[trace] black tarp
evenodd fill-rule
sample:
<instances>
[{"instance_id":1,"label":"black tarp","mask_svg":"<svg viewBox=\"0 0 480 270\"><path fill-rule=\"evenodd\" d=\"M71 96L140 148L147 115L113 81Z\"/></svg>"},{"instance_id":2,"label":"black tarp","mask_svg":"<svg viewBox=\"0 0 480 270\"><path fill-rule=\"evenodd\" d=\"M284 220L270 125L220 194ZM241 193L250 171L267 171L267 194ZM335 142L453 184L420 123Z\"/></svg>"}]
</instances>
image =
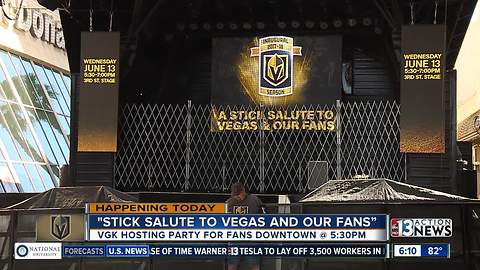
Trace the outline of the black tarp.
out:
<instances>
[{"instance_id":1,"label":"black tarp","mask_svg":"<svg viewBox=\"0 0 480 270\"><path fill-rule=\"evenodd\" d=\"M383 261L375 260L360 260L348 259L331 261L313 257L307 259L305 269L366 270L422 270L426 269L447 270L453 269L460 270L480 269L473 266L480 265L480 231L478 214L480 207L480 200L475 200L420 187L385 179L351 179L347 180L331 180L310 193L301 200L303 214L310 214L338 215L343 214L388 214L390 218L419 219L447 218L452 220L453 225L451 237L391 237L388 244L399 244L450 243L450 258L446 260L430 260L423 258L392 258Z\"/></svg>"},{"instance_id":2,"label":"black tarp","mask_svg":"<svg viewBox=\"0 0 480 270\"><path fill-rule=\"evenodd\" d=\"M34 209L57 208L65 209L78 208L84 208L86 203L91 203L95 202L99 203L116 202L135 202L138 200L134 197L106 186L86 186L84 187L66 187L54 188L34 196L21 202L6 208L7 209Z\"/></svg>"},{"instance_id":3,"label":"black tarp","mask_svg":"<svg viewBox=\"0 0 480 270\"><path fill-rule=\"evenodd\" d=\"M425 188L385 179L347 179L345 180L331 180L311 192L303 198L300 202L304 203L325 202L370 202L374 201L379 202L417 202L421 201L444 202L456 202L479 201L463 197L437 191Z\"/></svg>"}]
</instances>

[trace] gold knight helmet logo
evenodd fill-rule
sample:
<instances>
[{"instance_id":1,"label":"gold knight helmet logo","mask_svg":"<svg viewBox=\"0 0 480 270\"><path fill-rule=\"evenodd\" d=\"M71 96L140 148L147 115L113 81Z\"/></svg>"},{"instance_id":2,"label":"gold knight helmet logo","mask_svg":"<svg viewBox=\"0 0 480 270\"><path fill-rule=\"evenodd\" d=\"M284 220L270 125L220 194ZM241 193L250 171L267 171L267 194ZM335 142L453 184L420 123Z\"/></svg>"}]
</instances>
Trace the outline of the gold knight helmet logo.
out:
<instances>
[{"instance_id":1,"label":"gold knight helmet logo","mask_svg":"<svg viewBox=\"0 0 480 270\"><path fill-rule=\"evenodd\" d=\"M61 240L65 238L70 235L71 228L71 217L67 215L54 215L56 216L51 216L51 234L58 239Z\"/></svg>"},{"instance_id":2,"label":"gold knight helmet logo","mask_svg":"<svg viewBox=\"0 0 480 270\"><path fill-rule=\"evenodd\" d=\"M297 56L301 55L301 47L297 46L293 46L293 38L282 36L270 36L259 39L259 47L255 47L251 48L250 56L259 56L259 95L274 97L291 95L293 92L293 56Z\"/></svg>"},{"instance_id":3,"label":"gold knight helmet logo","mask_svg":"<svg viewBox=\"0 0 480 270\"><path fill-rule=\"evenodd\" d=\"M234 206L233 209L233 213L236 214L248 214L248 206Z\"/></svg>"},{"instance_id":4,"label":"gold knight helmet logo","mask_svg":"<svg viewBox=\"0 0 480 270\"><path fill-rule=\"evenodd\" d=\"M278 85L285 81L288 77L288 73L286 71L288 68L287 64L288 62L288 56L282 55L274 54L276 55L263 56L265 57L264 70L263 74L268 81L273 85Z\"/></svg>"}]
</instances>

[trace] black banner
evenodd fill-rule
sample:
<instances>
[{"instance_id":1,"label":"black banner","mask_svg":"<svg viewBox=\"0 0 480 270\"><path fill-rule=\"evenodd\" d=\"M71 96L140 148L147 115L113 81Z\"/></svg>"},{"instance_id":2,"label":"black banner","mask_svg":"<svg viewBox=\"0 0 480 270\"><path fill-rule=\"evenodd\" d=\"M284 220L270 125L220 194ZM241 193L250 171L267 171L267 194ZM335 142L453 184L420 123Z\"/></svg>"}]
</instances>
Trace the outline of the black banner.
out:
<instances>
[{"instance_id":1,"label":"black banner","mask_svg":"<svg viewBox=\"0 0 480 270\"><path fill-rule=\"evenodd\" d=\"M79 114L78 137L78 151L93 152L116 152L117 148L117 124L119 72L119 56L120 36L118 32L82 32L81 39L81 71L79 95Z\"/></svg>"},{"instance_id":2,"label":"black banner","mask_svg":"<svg viewBox=\"0 0 480 270\"><path fill-rule=\"evenodd\" d=\"M445 126L444 91L445 57L445 27L441 25L409 25L402 27L401 97L400 142L400 151L410 153L445 153Z\"/></svg>"},{"instance_id":3,"label":"black banner","mask_svg":"<svg viewBox=\"0 0 480 270\"><path fill-rule=\"evenodd\" d=\"M260 37L229 37L213 39L212 54L212 85L211 102L213 106L211 131L253 131L257 130L274 131L284 130L297 131L301 130L314 131L335 131L335 114L332 108L337 100L341 99L341 65L342 41L341 36L326 36L318 37L273 35ZM324 109L320 109L315 105L327 105Z\"/></svg>"}]
</instances>

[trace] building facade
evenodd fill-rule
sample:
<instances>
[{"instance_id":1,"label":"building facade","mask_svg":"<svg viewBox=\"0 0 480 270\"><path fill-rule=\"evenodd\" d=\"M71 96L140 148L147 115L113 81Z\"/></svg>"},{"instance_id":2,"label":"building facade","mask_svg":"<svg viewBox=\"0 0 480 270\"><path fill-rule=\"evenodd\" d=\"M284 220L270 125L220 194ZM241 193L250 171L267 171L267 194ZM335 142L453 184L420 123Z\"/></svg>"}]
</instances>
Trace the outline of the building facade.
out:
<instances>
[{"instance_id":1,"label":"building facade","mask_svg":"<svg viewBox=\"0 0 480 270\"><path fill-rule=\"evenodd\" d=\"M462 153L462 155L471 155L473 160L473 167L477 172L476 183L477 181L477 198L480 194L480 174L478 174L480 166L480 79L477 74L476 65L480 59L480 52L478 49L478 43L480 40L480 8L478 4L473 15L461 49L458 58L456 65L458 72L458 86L457 99L458 103L457 110L457 140L472 143L472 153Z\"/></svg>"},{"instance_id":2,"label":"building facade","mask_svg":"<svg viewBox=\"0 0 480 270\"><path fill-rule=\"evenodd\" d=\"M69 163L70 110L70 79L68 63L60 20L58 11L52 12L39 5L36 1L25 1L17 3L13 1L8 1L2 7L3 11L0 16L0 86L0 192L41 192L59 185L60 173L60 167Z\"/></svg>"}]
</instances>

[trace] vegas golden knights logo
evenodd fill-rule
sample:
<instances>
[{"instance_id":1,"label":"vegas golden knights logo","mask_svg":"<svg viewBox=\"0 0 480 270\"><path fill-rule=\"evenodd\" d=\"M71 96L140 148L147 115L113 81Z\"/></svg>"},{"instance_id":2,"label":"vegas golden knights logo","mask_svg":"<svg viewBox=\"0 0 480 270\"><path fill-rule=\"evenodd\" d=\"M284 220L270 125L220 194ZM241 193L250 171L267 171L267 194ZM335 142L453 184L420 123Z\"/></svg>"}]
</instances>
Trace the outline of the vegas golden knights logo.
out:
<instances>
[{"instance_id":1,"label":"vegas golden knights logo","mask_svg":"<svg viewBox=\"0 0 480 270\"><path fill-rule=\"evenodd\" d=\"M51 216L51 234L58 239L61 240L65 238L70 235L71 227L71 217L67 215L58 215L54 216Z\"/></svg>"},{"instance_id":2,"label":"vegas golden knights logo","mask_svg":"<svg viewBox=\"0 0 480 270\"><path fill-rule=\"evenodd\" d=\"M259 56L259 95L274 97L291 95L293 92L293 56L301 55L301 47L293 46L293 38L281 36L272 36L259 39L259 47L255 47L251 48L251 56Z\"/></svg>"},{"instance_id":3,"label":"vegas golden knights logo","mask_svg":"<svg viewBox=\"0 0 480 270\"><path fill-rule=\"evenodd\" d=\"M234 206L233 209L233 213L236 214L248 214L248 206Z\"/></svg>"},{"instance_id":4,"label":"vegas golden knights logo","mask_svg":"<svg viewBox=\"0 0 480 270\"><path fill-rule=\"evenodd\" d=\"M288 56L282 55L274 54L276 55L264 55L265 60L264 61L264 69L263 73L264 79L273 85L279 85L288 79L288 68L289 70L288 61Z\"/></svg>"}]
</instances>

